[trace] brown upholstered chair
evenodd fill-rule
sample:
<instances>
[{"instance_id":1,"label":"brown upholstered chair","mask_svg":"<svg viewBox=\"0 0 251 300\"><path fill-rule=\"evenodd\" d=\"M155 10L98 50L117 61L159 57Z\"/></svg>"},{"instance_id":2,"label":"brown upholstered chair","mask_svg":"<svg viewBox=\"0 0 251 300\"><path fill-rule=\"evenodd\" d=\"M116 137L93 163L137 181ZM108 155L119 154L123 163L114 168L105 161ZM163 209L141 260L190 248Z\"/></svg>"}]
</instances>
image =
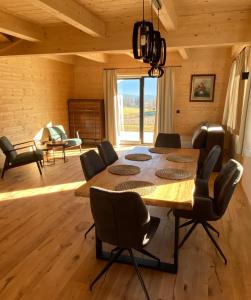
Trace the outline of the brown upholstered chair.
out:
<instances>
[{"instance_id":1,"label":"brown upholstered chair","mask_svg":"<svg viewBox=\"0 0 251 300\"><path fill-rule=\"evenodd\" d=\"M94 150L90 150L80 155L80 159L83 172L85 176L86 181L88 181L93 177L100 172L105 169L105 166L100 156ZM88 233L94 228L95 224L94 222L90 227L85 233L85 238L86 238Z\"/></svg>"},{"instance_id":2,"label":"brown upholstered chair","mask_svg":"<svg viewBox=\"0 0 251 300\"><path fill-rule=\"evenodd\" d=\"M106 141L103 141L98 145L97 146L99 153L99 154L103 161L105 165L106 166L110 165L116 161L117 159L118 161L118 156L112 145L109 141L105 140Z\"/></svg>"},{"instance_id":3,"label":"brown upholstered chair","mask_svg":"<svg viewBox=\"0 0 251 300\"><path fill-rule=\"evenodd\" d=\"M39 171L40 175L42 175L41 167L43 166L43 152L40 150L36 149L36 145L34 141L28 141L16 144L11 144L11 143L7 137L3 136L0 139L0 147L6 157L4 165L2 172L1 178L3 178L6 170L24 165L32 163L36 163ZM17 151L29 148L33 147L33 151L29 151L18 153L17 152Z\"/></svg>"},{"instance_id":4,"label":"brown upholstered chair","mask_svg":"<svg viewBox=\"0 0 251 300\"><path fill-rule=\"evenodd\" d=\"M241 164L234 160L229 160L222 168L214 183L214 197L206 196L195 195L194 200L194 206L192 211L184 210L173 210L175 216L185 218L190 220L181 225L180 228L185 226L192 225L188 232L184 237L179 246L180 247L182 246L194 230L197 225L201 224L211 240L223 258L227 265L227 260L224 254L219 246L213 237L210 231L211 230L215 232L219 235L219 232L207 221L216 221L220 219L224 214L227 208L236 187L241 178L243 170Z\"/></svg>"},{"instance_id":5,"label":"brown upholstered chair","mask_svg":"<svg viewBox=\"0 0 251 300\"><path fill-rule=\"evenodd\" d=\"M220 146L216 145L210 150L210 151L207 156L202 165L197 171L197 175L195 181L195 187L194 196L208 196L209 194L209 183L210 175L211 175L220 155L221 151L221 150ZM169 209L167 216L169 216L173 209Z\"/></svg>"},{"instance_id":6,"label":"brown upholstered chair","mask_svg":"<svg viewBox=\"0 0 251 300\"><path fill-rule=\"evenodd\" d=\"M197 174L195 182L195 195L206 195L206 197L209 193L209 180L215 166L221 154L221 150L220 146L216 145L215 145L209 152L202 165L198 167Z\"/></svg>"},{"instance_id":7,"label":"brown upholstered chair","mask_svg":"<svg viewBox=\"0 0 251 300\"><path fill-rule=\"evenodd\" d=\"M146 288L135 259L132 249L134 249L154 259L159 263L159 259L144 249L144 248L152 239L159 225L160 219L155 217L150 216L148 211L141 197L136 192L116 192L92 187L90 190L90 196L91 208L96 227L96 233L98 238L102 241L115 246L111 253L111 258L109 262L91 283L90 288L92 290L93 285L98 281L100 277L106 273L114 262L118 259L123 252L127 250L129 253L147 299L150 299Z\"/></svg>"},{"instance_id":8,"label":"brown upholstered chair","mask_svg":"<svg viewBox=\"0 0 251 300\"><path fill-rule=\"evenodd\" d=\"M181 139L179 134L173 133L159 133L156 139L154 147L160 147L177 148L181 148Z\"/></svg>"},{"instance_id":9,"label":"brown upholstered chair","mask_svg":"<svg viewBox=\"0 0 251 300\"><path fill-rule=\"evenodd\" d=\"M217 124L211 124L207 122L203 122L205 123L201 123L195 131L192 138L192 144L193 148L198 149L200 149L200 155L198 164L200 168L212 147L216 145L220 146L222 150L218 160L214 168L214 171L220 171L220 170L222 166L223 158L224 140L225 132L222 126Z\"/></svg>"}]
</instances>

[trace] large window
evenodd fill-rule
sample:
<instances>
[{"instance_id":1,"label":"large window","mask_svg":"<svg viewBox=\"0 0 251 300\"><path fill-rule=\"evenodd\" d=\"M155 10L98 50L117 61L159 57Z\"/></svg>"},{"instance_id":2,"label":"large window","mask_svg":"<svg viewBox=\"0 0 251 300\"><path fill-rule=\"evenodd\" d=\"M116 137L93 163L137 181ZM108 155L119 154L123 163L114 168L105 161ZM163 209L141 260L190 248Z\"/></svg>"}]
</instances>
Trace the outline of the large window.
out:
<instances>
[{"instance_id":1,"label":"large window","mask_svg":"<svg viewBox=\"0 0 251 300\"><path fill-rule=\"evenodd\" d=\"M119 114L119 127L120 141L125 142L153 143L153 139L155 118L156 109L157 87L157 79L153 78L145 77L139 78L132 78L120 79L117 81L118 87Z\"/></svg>"}]
</instances>

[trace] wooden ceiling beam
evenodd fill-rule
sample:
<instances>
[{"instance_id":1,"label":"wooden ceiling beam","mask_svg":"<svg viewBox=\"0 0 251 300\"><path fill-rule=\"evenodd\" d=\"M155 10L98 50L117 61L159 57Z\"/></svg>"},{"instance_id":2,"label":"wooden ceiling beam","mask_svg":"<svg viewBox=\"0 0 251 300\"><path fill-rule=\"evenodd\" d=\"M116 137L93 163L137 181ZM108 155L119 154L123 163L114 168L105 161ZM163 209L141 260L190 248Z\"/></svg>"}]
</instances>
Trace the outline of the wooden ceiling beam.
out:
<instances>
[{"instance_id":1,"label":"wooden ceiling beam","mask_svg":"<svg viewBox=\"0 0 251 300\"><path fill-rule=\"evenodd\" d=\"M84 53L80 54L76 54L79 56L86 59L94 61L100 63L107 63L108 59L107 55L104 53Z\"/></svg>"},{"instance_id":2,"label":"wooden ceiling beam","mask_svg":"<svg viewBox=\"0 0 251 300\"><path fill-rule=\"evenodd\" d=\"M51 26L46 29L46 39L40 43L31 43L24 41L13 47L7 51L1 51L0 55L4 56L13 55L48 54L77 54L87 52L96 52L119 53L132 50L131 31L127 30L120 30L111 26L105 39L96 39L87 35L80 31L68 25L62 26ZM189 48L205 47L224 46L231 46L235 44L251 44L250 17L250 13L242 13L242 18L248 22L231 22L227 19L222 17L225 15L218 16L214 24L214 16L204 22L205 17L195 21L189 17L184 19L181 26L175 31L165 32L161 34L166 38L168 49ZM233 19L236 15L232 14Z\"/></svg>"},{"instance_id":3,"label":"wooden ceiling beam","mask_svg":"<svg viewBox=\"0 0 251 300\"><path fill-rule=\"evenodd\" d=\"M95 16L81 5L73 0L31 0L33 4L45 10L49 13L55 16L61 20L90 35L96 37L105 37L105 23L101 20Z\"/></svg>"},{"instance_id":4,"label":"wooden ceiling beam","mask_svg":"<svg viewBox=\"0 0 251 300\"><path fill-rule=\"evenodd\" d=\"M53 60L61 62L68 64L74 64L75 62L75 57L72 55L51 55L47 54L49 55L41 55L40 57L47 59Z\"/></svg>"},{"instance_id":5,"label":"wooden ceiling beam","mask_svg":"<svg viewBox=\"0 0 251 300\"><path fill-rule=\"evenodd\" d=\"M0 12L0 32L25 40L32 42L35 42L42 41L44 37L44 32L42 28L39 25L28 22L16 17L1 11Z\"/></svg>"},{"instance_id":6,"label":"wooden ceiling beam","mask_svg":"<svg viewBox=\"0 0 251 300\"><path fill-rule=\"evenodd\" d=\"M178 24L178 20L173 0L162 0L160 1L159 1L161 5L161 8L159 12L160 21L165 29L165 30L169 31L170 30L174 30L176 29ZM158 15L158 10L155 5L154 2L156 1L153 1L153 6L154 10ZM151 2L152 4L152 0L148 0Z\"/></svg>"}]
</instances>

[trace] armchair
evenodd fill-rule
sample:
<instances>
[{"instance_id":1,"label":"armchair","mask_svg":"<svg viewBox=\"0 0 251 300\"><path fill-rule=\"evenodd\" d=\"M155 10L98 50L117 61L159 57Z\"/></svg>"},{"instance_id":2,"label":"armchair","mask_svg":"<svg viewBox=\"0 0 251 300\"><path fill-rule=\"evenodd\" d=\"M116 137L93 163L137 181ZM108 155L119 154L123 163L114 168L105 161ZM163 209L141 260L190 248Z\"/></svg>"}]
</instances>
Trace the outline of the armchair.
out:
<instances>
[{"instance_id":1,"label":"armchair","mask_svg":"<svg viewBox=\"0 0 251 300\"><path fill-rule=\"evenodd\" d=\"M82 141L79 137L78 131L76 131L76 138L68 138L63 126L61 125L54 125L56 126L48 127L47 127L49 139L51 141L64 141L67 143L66 148L77 147L77 145L80 149L80 153L82 149L82 147L81 149Z\"/></svg>"},{"instance_id":2,"label":"armchair","mask_svg":"<svg viewBox=\"0 0 251 300\"><path fill-rule=\"evenodd\" d=\"M41 167L44 165L42 164L43 158L43 152L40 150L36 149L36 145L34 141L29 141L16 144L11 144L7 137L3 136L0 139L0 147L6 157L4 165L2 172L1 178L3 178L6 170L13 168L31 163L36 162L40 175L42 175ZM34 151L28 151L20 153L17 153L18 150L22 150L32 147Z\"/></svg>"}]
</instances>

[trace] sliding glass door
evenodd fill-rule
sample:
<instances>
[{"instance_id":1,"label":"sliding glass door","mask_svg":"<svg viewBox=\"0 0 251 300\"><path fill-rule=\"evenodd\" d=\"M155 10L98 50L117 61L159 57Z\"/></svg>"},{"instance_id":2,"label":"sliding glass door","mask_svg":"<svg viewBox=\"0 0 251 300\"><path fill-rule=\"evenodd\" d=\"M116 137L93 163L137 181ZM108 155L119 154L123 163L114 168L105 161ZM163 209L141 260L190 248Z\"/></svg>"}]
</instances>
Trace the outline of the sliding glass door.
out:
<instances>
[{"instance_id":1,"label":"sliding glass door","mask_svg":"<svg viewBox=\"0 0 251 300\"><path fill-rule=\"evenodd\" d=\"M121 79L117 81L118 90L119 112L119 137L120 141L140 142L141 139L140 134L140 79L134 78L136 79Z\"/></svg>"},{"instance_id":2,"label":"sliding glass door","mask_svg":"<svg viewBox=\"0 0 251 300\"><path fill-rule=\"evenodd\" d=\"M119 125L119 129L120 141L126 143L126 142L135 143L153 143L154 126L156 109L157 87L157 78L142 77L140 78L133 78L119 79L117 83L118 89Z\"/></svg>"}]
</instances>

